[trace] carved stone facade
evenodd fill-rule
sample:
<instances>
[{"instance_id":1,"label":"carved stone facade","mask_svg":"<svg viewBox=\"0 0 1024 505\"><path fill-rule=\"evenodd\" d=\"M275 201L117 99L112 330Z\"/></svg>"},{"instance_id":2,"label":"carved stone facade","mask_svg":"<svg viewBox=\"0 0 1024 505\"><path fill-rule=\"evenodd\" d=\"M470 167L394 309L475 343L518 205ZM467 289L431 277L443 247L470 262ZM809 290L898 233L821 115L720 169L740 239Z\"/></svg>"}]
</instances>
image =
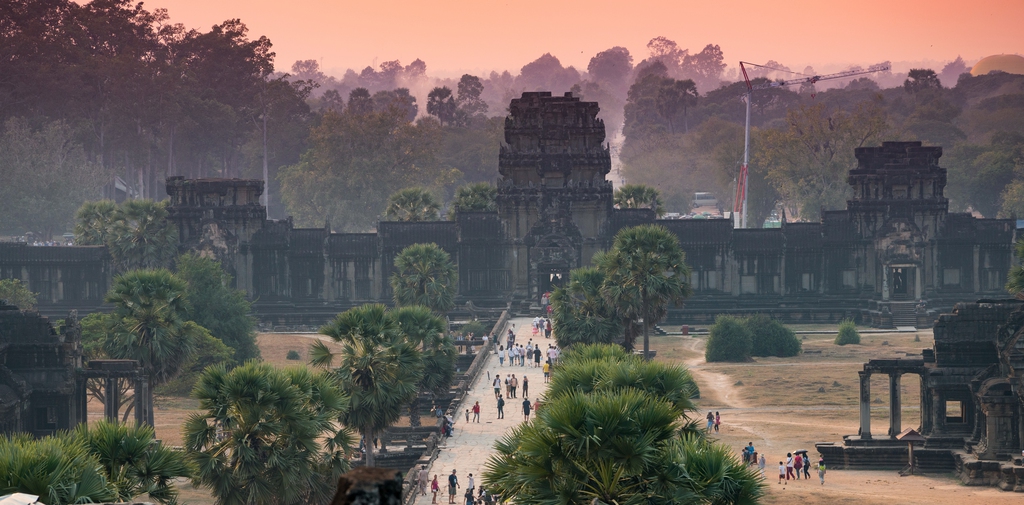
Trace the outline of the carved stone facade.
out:
<instances>
[{"instance_id":1,"label":"carved stone facade","mask_svg":"<svg viewBox=\"0 0 1024 505\"><path fill-rule=\"evenodd\" d=\"M26 432L38 437L53 434L59 430L73 427L86 418L81 403L75 401L84 391L83 382L77 378L76 371L82 367L81 332L74 312L66 317L62 327L54 328L46 318L33 311L22 311L0 299L0 435Z\"/></svg>"},{"instance_id":2,"label":"carved stone facade","mask_svg":"<svg viewBox=\"0 0 1024 505\"><path fill-rule=\"evenodd\" d=\"M511 102L500 153L496 212L465 212L446 222L379 222L376 233L333 233L328 224L321 228L295 228L291 220L269 221L260 203L261 180L167 180L170 218L178 228L181 248L217 258L255 302L258 317L271 325L321 324L340 311L365 302L391 301L389 280L394 256L410 243L433 242L449 252L459 268L459 304L526 311L536 307L542 294L565 279L571 269L588 264L595 253L610 246L616 232L624 227L647 223L659 223L678 237L693 273L694 295L681 307L671 309L665 324L708 324L718 313L766 313L787 322L828 322L850 317L877 326L930 326L940 313L962 300L1001 295L1013 257L1015 222L1005 219L977 219L968 214L950 213L945 195L946 170L939 166L941 147L924 147L918 142L893 142L855 150L859 165L848 174L853 195L845 210L825 212L818 223L785 223L774 229L734 229L728 219L658 220L651 210L613 208L613 186L605 179L610 169L610 156L597 103L532 91ZM72 305L83 311L96 310L110 281L103 248L34 248L0 245L0 277L19 277L43 295L39 309L54 316Z\"/></svg>"},{"instance_id":3,"label":"carved stone facade","mask_svg":"<svg viewBox=\"0 0 1024 505\"><path fill-rule=\"evenodd\" d=\"M860 429L858 434L845 436L842 445L827 443L817 445L818 450L832 468L902 469L908 463L908 445L896 438L902 431L900 383L903 375L911 374L920 376L921 391L920 400L921 424L917 429L926 440L913 451L917 471L955 472L968 485L996 485L1005 490L1024 492L1024 320L1024 304L1017 300L983 301L975 303L958 303L951 314L942 314L934 325L934 347L923 350L921 359L875 359L865 364L860 374ZM871 375L887 375L890 397L888 430L884 436L871 428Z\"/></svg>"}]
</instances>

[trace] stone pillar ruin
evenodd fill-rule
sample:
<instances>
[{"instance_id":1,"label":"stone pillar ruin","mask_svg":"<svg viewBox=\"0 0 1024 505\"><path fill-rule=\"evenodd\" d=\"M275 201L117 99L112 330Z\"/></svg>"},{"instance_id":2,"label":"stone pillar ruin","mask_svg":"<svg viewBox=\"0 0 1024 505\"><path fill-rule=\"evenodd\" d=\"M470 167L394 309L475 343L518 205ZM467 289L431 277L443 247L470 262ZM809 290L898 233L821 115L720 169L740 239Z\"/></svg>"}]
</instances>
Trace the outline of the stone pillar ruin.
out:
<instances>
[{"instance_id":1,"label":"stone pillar ruin","mask_svg":"<svg viewBox=\"0 0 1024 505\"><path fill-rule=\"evenodd\" d=\"M107 376L104 381L104 419L111 422L117 422L118 418L120 399L120 392L117 376Z\"/></svg>"},{"instance_id":2,"label":"stone pillar ruin","mask_svg":"<svg viewBox=\"0 0 1024 505\"><path fill-rule=\"evenodd\" d=\"M870 428L871 423L870 416L870 405L871 401L870 390L870 372L860 371L858 373L860 380L860 438L864 440L872 438Z\"/></svg>"},{"instance_id":3,"label":"stone pillar ruin","mask_svg":"<svg viewBox=\"0 0 1024 505\"><path fill-rule=\"evenodd\" d=\"M153 427L154 423L152 409L152 396L148 378L145 374L139 374L134 386L134 401L135 419L138 425L147 424Z\"/></svg>"},{"instance_id":4,"label":"stone pillar ruin","mask_svg":"<svg viewBox=\"0 0 1024 505\"><path fill-rule=\"evenodd\" d=\"M901 424L901 390L900 386L901 380L901 374L898 372L891 372L889 376L889 383L890 403L889 408L890 420L889 437L896 437L902 431Z\"/></svg>"}]
</instances>

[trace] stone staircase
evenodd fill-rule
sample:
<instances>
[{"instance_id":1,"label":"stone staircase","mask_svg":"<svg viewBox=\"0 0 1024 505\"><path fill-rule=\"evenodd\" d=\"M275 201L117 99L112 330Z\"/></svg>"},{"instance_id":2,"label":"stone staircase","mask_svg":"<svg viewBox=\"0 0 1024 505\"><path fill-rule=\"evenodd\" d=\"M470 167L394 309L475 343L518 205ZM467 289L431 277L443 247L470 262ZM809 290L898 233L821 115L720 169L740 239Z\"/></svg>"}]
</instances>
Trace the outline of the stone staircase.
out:
<instances>
[{"instance_id":1,"label":"stone staircase","mask_svg":"<svg viewBox=\"0 0 1024 505\"><path fill-rule=\"evenodd\" d=\"M915 302L911 301L893 301L889 303L892 316L892 324L896 327L916 327L917 323L916 306Z\"/></svg>"}]
</instances>

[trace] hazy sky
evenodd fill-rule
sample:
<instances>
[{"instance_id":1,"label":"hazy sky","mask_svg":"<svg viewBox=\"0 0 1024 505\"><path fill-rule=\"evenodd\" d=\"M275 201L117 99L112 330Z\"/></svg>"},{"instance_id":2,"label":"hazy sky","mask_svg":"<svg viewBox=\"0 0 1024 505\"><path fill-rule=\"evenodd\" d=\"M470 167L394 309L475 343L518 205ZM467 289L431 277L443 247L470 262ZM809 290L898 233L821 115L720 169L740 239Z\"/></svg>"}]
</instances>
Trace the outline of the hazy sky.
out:
<instances>
[{"instance_id":1,"label":"hazy sky","mask_svg":"<svg viewBox=\"0 0 1024 505\"><path fill-rule=\"evenodd\" d=\"M430 76L509 69L517 74L519 68L547 51L583 71L595 53L617 45L628 47L637 63L647 55L645 45L652 37L663 35L696 53L708 43L719 43L731 68L740 60L764 63L771 58L798 70L809 64L820 70L847 64L868 65L890 59L900 71L900 62L946 62L960 54L969 62L996 53L1024 53L1024 0L723 0L696 2L688 0L545 0L453 0L443 1L387 0L146 0L147 9L168 8L172 21L203 30L228 18L242 18L253 36L266 35L273 41L278 70L287 70L296 59L321 59L323 68L336 72L396 59L406 64L417 58L425 60Z\"/></svg>"}]
</instances>

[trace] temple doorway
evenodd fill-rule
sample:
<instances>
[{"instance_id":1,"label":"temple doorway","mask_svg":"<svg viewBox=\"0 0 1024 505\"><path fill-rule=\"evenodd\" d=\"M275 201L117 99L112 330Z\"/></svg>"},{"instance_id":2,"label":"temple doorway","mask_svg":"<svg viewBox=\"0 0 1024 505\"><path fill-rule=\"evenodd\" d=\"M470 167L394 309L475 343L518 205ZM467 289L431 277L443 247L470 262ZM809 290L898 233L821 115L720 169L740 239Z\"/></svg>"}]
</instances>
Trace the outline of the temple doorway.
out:
<instances>
[{"instance_id":1,"label":"temple doorway","mask_svg":"<svg viewBox=\"0 0 1024 505\"><path fill-rule=\"evenodd\" d=\"M556 288L564 286L568 282L569 274L568 266L564 265L544 267L538 268L537 281L537 302L543 305L543 298L546 293L553 292Z\"/></svg>"},{"instance_id":2,"label":"temple doorway","mask_svg":"<svg viewBox=\"0 0 1024 505\"><path fill-rule=\"evenodd\" d=\"M890 291L891 299L896 300L906 300L911 299L917 296L917 290L915 289L916 269L914 266L894 266L890 268Z\"/></svg>"}]
</instances>

